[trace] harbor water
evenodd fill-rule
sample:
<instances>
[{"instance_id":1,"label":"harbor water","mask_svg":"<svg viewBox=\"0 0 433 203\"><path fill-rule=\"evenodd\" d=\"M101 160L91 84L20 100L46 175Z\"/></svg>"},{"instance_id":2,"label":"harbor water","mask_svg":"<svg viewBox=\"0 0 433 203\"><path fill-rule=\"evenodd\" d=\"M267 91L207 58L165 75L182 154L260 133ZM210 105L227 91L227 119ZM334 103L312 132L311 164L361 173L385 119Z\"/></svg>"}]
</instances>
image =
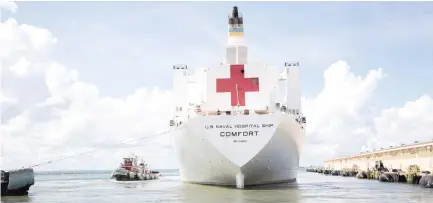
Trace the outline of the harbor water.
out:
<instances>
[{"instance_id":1,"label":"harbor water","mask_svg":"<svg viewBox=\"0 0 433 203\"><path fill-rule=\"evenodd\" d=\"M161 170L163 176L158 180L131 182L117 182L109 178L111 171L87 171L38 173L35 177L35 185L30 188L29 195L24 197L2 197L1 203L29 202L38 203L89 203L102 202L107 203L130 202L158 202L219 203L223 202L238 203L270 202L268 203L285 202L316 203L314 202L351 203L360 202L389 203L401 202L408 203L412 202L433 203L433 189L402 183L385 183L373 180L362 180L351 177L331 176L315 173L310 173L300 170L297 182L266 186L247 187L241 189L181 183L178 173L174 170Z\"/></svg>"}]
</instances>

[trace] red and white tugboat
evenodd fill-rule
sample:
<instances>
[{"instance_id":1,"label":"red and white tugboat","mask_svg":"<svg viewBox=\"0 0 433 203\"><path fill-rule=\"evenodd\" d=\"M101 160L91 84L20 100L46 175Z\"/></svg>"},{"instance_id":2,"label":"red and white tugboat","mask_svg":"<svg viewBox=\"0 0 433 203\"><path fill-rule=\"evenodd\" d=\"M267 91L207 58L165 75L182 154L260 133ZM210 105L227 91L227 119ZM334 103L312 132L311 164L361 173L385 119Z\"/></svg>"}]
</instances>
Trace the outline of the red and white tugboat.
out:
<instances>
[{"instance_id":1,"label":"red and white tugboat","mask_svg":"<svg viewBox=\"0 0 433 203\"><path fill-rule=\"evenodd\" d=\"M118 181L125 181L144 180L148 180L157 179L160 175L158 171L152 171L149 165L143 161L143 159L142 158L140 162L138 162L138 157L132 154L133 155L123 158L123 163L121 163L120 167L115 170L112 174L110 178L115 179Z\"/></svg>"}]
</instances>

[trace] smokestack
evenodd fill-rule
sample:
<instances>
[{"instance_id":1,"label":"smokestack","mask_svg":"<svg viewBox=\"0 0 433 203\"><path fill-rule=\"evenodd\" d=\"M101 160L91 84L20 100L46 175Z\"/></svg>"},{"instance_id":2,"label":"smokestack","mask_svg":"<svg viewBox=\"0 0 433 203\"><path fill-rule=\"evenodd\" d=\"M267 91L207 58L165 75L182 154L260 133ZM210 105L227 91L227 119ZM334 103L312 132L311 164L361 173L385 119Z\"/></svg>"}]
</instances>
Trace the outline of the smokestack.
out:
<instances>
[{"instance_id":1,"label":"smokestack","mask_svg":"<svg viewBox=\"0 0 433 203\"><path fill-rule=\"evenodd\" d=\"M234 18L238 18L238 10L237 6L234 6L232 11L232 15Z\"/></svg>"},{"instance_id":2,"label":"smokestack","mask_svg":"<svg viewBox=\"0 0 433 203\"><path fill-rule=\"evenodd\" d=\"M229 29L228 36L228 45L226 51L226 63L231 64L247 64L247 47L245 42L244 35L243 17L241 13L239 13L238 7L234 6L230 15L229 13L229 20L228 25Z\"/></svg>"},{"instance_id":3,"label":"smokestack","mask_svg":"<svg viewBox=\"0 0 433 203\"><path fill-rule=\"evenodd\" d=\"M242 36L244 35L243 26L243 18L241 14L239 13L238 8L237 6L234 6L232 12L230 17L229 15L229 36Z\"/></svg>"}]
</instances>

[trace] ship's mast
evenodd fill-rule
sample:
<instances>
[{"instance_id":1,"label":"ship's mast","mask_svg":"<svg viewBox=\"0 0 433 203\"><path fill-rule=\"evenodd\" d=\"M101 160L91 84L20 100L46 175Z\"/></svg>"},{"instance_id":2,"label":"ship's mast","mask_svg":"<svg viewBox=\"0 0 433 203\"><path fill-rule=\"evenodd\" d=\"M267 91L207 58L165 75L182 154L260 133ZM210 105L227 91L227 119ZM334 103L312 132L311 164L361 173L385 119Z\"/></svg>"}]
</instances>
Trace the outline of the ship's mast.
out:
<instances>
[{"instance_id":1,"label":"ship's mast","mask_svg":"<svg viewBox=\"0 0 433 203\"><path fill-rule=\"evenodd\" d=\"M183 120L187 117L188 113L188 108L189 104L188 97L188 69L187 65L183 64L178 64L173 66L174 73L173 82L173 97L175 98L174 102L175 108L175 116L174 120L170 121L170 125L176 125L176 122L179 122Z\"/></svg>"}]
</instances>

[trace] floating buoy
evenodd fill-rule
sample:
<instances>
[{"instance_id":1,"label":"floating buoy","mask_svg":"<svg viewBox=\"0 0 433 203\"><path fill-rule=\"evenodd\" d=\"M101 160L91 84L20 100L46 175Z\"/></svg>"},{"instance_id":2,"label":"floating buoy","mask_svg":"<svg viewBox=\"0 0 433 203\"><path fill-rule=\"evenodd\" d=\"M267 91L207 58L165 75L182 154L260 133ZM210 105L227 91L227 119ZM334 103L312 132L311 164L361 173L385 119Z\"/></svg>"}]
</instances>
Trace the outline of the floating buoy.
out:
<instances>
[{"instance_id":1,"label":"floating buoy","mask_svg":"<svg viewBox=\"0 0 433 203\"><path fill-rule=\"evenodd\" d=\"M22 169L5 171L1 170L1 196L18 196L27 195L30 188L35 183L34 176L34 172L33 168L24 168Z\"/></svg>"},{"instance_id":2,"label":"floating buoy","mask_svg":"<svg viewBox=\"0 0 433 203\"><path fill-rule=\"evenodd\" d=\"M433 175L423 175L419 181L419 185L429 188L433 188Z\"/></svg>"},{"instance_id":3,"label":"floating buoy","mask_svg":"<svg viewBox=\"0 0 433 203\"><path fill-rule=\"evenodd\" d=\"M340 173L341 172L337 170L333 170L331 173L331 175L336 176L338 176Z\"/></svg>"},{"instance_id":4,"label":"floating buoy","mask_svg":"<svg viewBox=\"0 0 433 203\"><path fill-rule=\"evenodd\" d=\"M356 178L361 179L367 179L368 178L367 174L363 171L361 171L356 174Z\"/></svg>"},{"instance_id":5,"label":"floating buoy","mask_svg":"<svg viewBox=\"0 0 433 203\"><path fill-rule=\"evenodd\" d=\"M394 182L394 178L390 173L384 172L385 173L381 173L379 176L379 181L384 182Z\"/></svg>"}]
</instances>

